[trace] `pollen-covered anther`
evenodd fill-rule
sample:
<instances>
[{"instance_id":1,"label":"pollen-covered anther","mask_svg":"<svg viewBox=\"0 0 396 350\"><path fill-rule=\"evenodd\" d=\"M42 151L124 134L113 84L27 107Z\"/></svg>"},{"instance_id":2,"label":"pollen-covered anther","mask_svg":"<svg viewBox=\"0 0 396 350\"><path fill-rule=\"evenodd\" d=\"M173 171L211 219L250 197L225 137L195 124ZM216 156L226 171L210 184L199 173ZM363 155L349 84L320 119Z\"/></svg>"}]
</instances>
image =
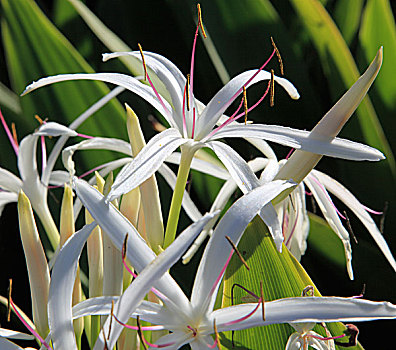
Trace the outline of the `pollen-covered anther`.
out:
<instances>
[{"instance_id":1,"label":"pollen-covered anther","mask_svg":"<svg viewBox=\"0 0 396 350\"><path fill-rule=\"evenodd\" d=\"M7 322L10 322L11 312L11 302L12 286L12 279L9 279L8 297L7 312Z\"/></svg>"},{"instance_id":2,"label":"pollen-covered anther","mask_svg":"<svg viewBox=\"0 0 396 350\"><path fill-rule=\"evenodd\" d=\"M42 120L37 114L33 117L39 122L40 125L42 125L46 123L46 120Z\"/></svg>"},{"instance_id":3,"label":"pollen-covered anther","mask_svg":"<svg viewBox=\"0 0 396 350\"><path fill-rule=\"evenodd\" d=\"M186 103L187 109L189 112L190 108L190 101L189 94L190 78L190 74L187 74L186 88L185 92L186 90Z\"/></svg>"},{"instance_id":4,"label":"pollen-covered anther","mask_svg":"<svg viewBox=\"0 0 396 350\"><path fill-rule=\"evenodd\" d=\"M220 339L216 324L216 320L214 318L214 323L213 328L214 326L215 340L215 345L216 347L216 344L219 349L220 350Z\"/></svg>"},{"instance_id":5,"label":"pollen-covered anther","mask_svg":"<svg viewBox=\"0 0 396 350\"><path fill-rule=\"evenodd\" d=\"M201 9L199 2L197 5L198 15L198 25L200 28L202 32L203 37L206 38L207 36L204 29L203 25Z\"/></svg>"},{"instance_id":6,"label":"pollen-covered anther","mask_svg":"<svg viewBox=\"0 0 396 350\"><path fill-rule=\"evenodd\" d=\"M346 211L343 211L344 215L346 219L347 228L350 235L352 237L356 244L358 244L358 241L353 231L352 226Z\"/></svg>"},{"instance_id":7,"label":"pollen-covered anther","mask_svg":"<svg viewBox=\"0 0 396 350\"><path fill-rule=\"evenodd\" d=\"M126 233L122 247L122 258L123 262L124 262L126 258L127 244L128 237L128 233Z\"/></svg>"},{"instance_id":8,"label":"pollen-covered anther","mask_svg":"<svg viewBox=\"0 0 396 350\"><path fill-rule=\"evenodd\" d=\"M238 257L247 269L249 272L250 268L245 260L239 251L236 246L232 241L229 236L225 236L225 237L232 247L234 251L237 255Z\"/></svg>"},{"instance_id":9,"label":"pollen-covered anther","mask_svg":"<svg viewBox=\"0 0 396 350\"><path fill-rule=\"evenodd\" d=\"M314 296L314 287L311 285L309 285L305 287L302 291L302 297L310 297Z\"/></svg>"},{"instance_id":10,"label":"pollen-covered anther","mask_svg":"<svg viewBox=\"0 0 396 350\"><path fill-rule=\"evenodd\" d=\"M148 76L147 72L147 68L143 52L142 47L139 42L138 44L139 50L141 55L143 67L144 69L144 75L146 81Z\"/></svg>"},{"instance_id":11,"label":"pollen-covered anther","mask_svg":"<svg viewBox=\"0 0 396 350\"><path fill-rule=\"evenodd\" d=\"M13 121L11 124L12 136L14 141L17 146L18 144L17 135L15 123Z\"/></svg>"},{"instance_id":12,"label":"pollen-covered anther","mask_svg":"<svg viewBox=\"0 0 396 350\"><path fill-rule=\"evenodd\" d=\"M245 120L245 126L247 123L247 117L248 113L247 98L246 88L247 87L243 86L243 100L244 104Z\"/></svg>"},{"instance_id":13,"label":"pollen-covered anther","mask_svg":"<svg viewBox=\"0 0 396 350\"><path fill-rule=\"evenodd\" d=\"M277 56L280 68L281 74L283 77L284 73L284 69L283 62L281 57L280 52L277 47L272 37L271 36L271 40L272 46L273 46Z\"/></svg>"},{"instance_id":14,"label":"pollen-covered anther","mask_svg":"<svg viewBox=\"0 0 396 350\"><path fill-rule=\"evenodd\" d=\"M271 69L271 73L270 88L270 106L273 107L274 105L274 98L275 84L274 75L274 71L275 70Z\"/></svg>"}]
</instances>

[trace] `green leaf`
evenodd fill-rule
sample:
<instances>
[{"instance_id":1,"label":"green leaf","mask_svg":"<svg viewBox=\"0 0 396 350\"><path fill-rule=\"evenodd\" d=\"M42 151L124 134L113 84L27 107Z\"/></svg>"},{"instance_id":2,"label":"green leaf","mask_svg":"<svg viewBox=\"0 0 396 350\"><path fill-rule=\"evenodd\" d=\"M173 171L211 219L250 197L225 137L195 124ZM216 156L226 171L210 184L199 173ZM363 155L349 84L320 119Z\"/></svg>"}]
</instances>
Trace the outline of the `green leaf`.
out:
<instances>
[{"instance_id":1,"label":"green leaf","mask_svg":"<svg viewBox=\"0 0 396 350\"><path fill-rule=\"evenodd\" d=\"M246 230L237 247L250 267L250 272L234 254L224 276L223 303L222 308L231 305L231 289L236 282L260 297L260 281L263 281L263 292L264 300L268 301L284 297L301 296L302 290L308 285L314 285L305 270L289 252L287 248L283 246L283 253L278 253L268 230L260 218L256 217ZM294 331L289 324L278 324L254 328L235 332L234 337L235 349L259 349L264 347L270 349L284 349L288 338ZM233 303L242 303L248 294L242 289L234 286ZM232 349L231 332L224 332L221 337L221 344L228 349ZM341 334L346 327L340 323L327 324L329 329L335 335ZM315 331L325 336L324 328L316 326ZM315 295L320 296L319 291L315 287ZM363 349L359 346L350 349Z\"/></svg>"},{"instance_id":2,"label":"green leaf","mask_svg":"<svg viewBox=\"0 0 396 350\"><path fill-rule=\"evenodd\" d=\"M17 1L1 0L2 10L2 31L4 45L10 77L14 91L21 93L27 84L41 77L62 73L93 72L92 68L87 63L67 40L44 15L34 1L30 0ZM31 117L37 113L42 117L68 124L95 102L110 91L104 83L91 82L68 82L45 88L21 98L22 107L24 118L17 123L17 127L22 126L25 132L31 132L37 126L37 122ZM125 118L123 109L117 101L113 100L93 117L86 121L80 131L92 135L120 136L121 130L125 129L124 122ZM90 155L84 159L91 165L95 164ZM103 160L103 153L100 158Z\"/></svg>"},{"instance_id":3,"label":"green leaf","mask_svg":"<svg viewBox=\"0 0 396 350\"><path fill-rule=\"evenodd\" d=\"M334 18L342 34L344 39L348 45L352 42L359 28L361 17L362 9L364 4L363 0L355 0L353 1L337 1L335 9Z\"/></svg>"},{"instance_id":4,"label":"green leaf","mask_svg":"<svg viewBox=\"0 0 396 350\"><path fill-rule=\"evenodd\" d=\"M318 0L290 0L308 32L320 55L322 61L325 66L329 59L335 66L346 88L348 88L358 79L360 75L355 62L350 51L337 27L328 13ZM388 164L394 176L396 176L396 163L391 149L382 128L370 99L366 96L357 111L361 128L366 141L368 143L374 147L381 149L386 155ZM333 72L328 71L329 80Z\"/></svg>"},{"instance_id":5,"label":"green leaf","mask_svg":"<svg viewBox=\"0 0 396 350\"><path fill-rule=\"evenodd\" d=\"M21 107L20 105L19 96L17 95L6 86L2 83L0 81L0 105L1 105L9 109L16 114L20 114L21 112Z\"/></svg>"},{"instance_id":6,"label":"green leaf","mask_svg":"<svg viewBox=\"0 0 396 350\"><path fill-rule=\"evenodd\" d=\"M369 62L375 53L378 47L384 45L384 62L376 82L376 88L379 92L383 101L388 108L394 110L396 109L396 81L395 77L396 71L395 67L396 57L396 30L395 21L392 14L392 9L388 0L369 0L364 10L359 36L360 42L365 58Z\"/></svg>"}]
</instances>

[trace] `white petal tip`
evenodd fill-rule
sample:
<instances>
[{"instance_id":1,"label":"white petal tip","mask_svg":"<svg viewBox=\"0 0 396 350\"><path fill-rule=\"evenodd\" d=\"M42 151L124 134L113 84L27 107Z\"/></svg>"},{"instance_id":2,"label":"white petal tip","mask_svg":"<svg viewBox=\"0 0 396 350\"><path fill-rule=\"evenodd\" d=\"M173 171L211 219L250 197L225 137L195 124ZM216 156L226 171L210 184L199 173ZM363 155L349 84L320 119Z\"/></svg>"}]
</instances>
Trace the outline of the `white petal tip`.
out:
<instances>
[{"instance_id":1,"label":"white petal tip","mask_svg":"<svg viewBox=\"0 0 396 350\"><path fill-rule=\"evenodd\" d=\"M102 53L102 61L104 62L108 61L111 57L108 56L112 55L108 53L104 53L103 55Z\"/></svg>"}]
</instances>

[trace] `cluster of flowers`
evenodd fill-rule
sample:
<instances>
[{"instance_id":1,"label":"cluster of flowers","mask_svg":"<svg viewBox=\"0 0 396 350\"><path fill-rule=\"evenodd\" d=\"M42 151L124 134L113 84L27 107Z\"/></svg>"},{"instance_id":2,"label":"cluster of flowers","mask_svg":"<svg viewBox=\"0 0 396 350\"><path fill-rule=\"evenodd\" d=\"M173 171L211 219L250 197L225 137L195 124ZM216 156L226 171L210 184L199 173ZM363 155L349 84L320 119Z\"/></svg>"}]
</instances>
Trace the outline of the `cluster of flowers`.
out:
<instances>
[{"instance_id":1,"label":"cluster of flowers","mask_svg":"<svg viewBox=\"0 0 396 350\"><path fill-rule=\"evenodd\" d=\"M313 169L323 155L347 159L376 161L384 158L381 152L368 146L338 138L338 133L357 107L376 77L382 62L381 48L369 68L310 132L280 126L246 123L246 115L271 93L276 81L294 100L300 96L291 82L263 70L270 59L279 53L275 46L271 56L259 69L244 72L235 77L216 94L206 106L194 97L193 90L195 44L200 25L198 25L193 47L190 73L186 78L172 62L159 54L141 51L104 54L104 60L127 55L142 60L146 76L139 79L118 73L70 74L44 78L28 86L24 94L46 85L62 81L83 79L104 81L118 86L67 127L53 122L44 122L39 129L18 143L9 131L2 115L1 119L17 154L20 178L0 167L0 211L8 202L18 202L20 231L28 269L33 309L33 323L8 297L12 308L34 336L0 329L0 345L2 349L22 349L6 338L38 339L42 349L80 349L84 317L90 316L89 344L95 349L127 349L143 347L173 349L189 344L192 349L221 348L219 333L278 323L290 323L296 330L285 345L286 349L335 349L336 337L324 337L311 330L316 323L372 320L396 318L396 306L386 302L374 302L358 298L320 297L304 292L302 297L293 297L264 302L262 294L256 303L247 303L218 308L214 306L225 270L248 224L258 215L266 224L278 250L289 249L298 260L305 251L309 225L305 204L305 185L311 191L328 223L344 244L348 275L353 278L350 238L328 193L333 193L353 211L366 227L395 271L396 263L385 241L365 207L341 184L327 175ZM130 143L117 139L85 136L75 131L84 120L125 89L137 94L153 106L165 119L168 126L146 143L136 114L127 106L127 124ZM191 168L221 179L225 181L209 213L202 215L184 188ZM76 176L73 156L76 151L89 149L110 150L124 153L126 157L98 166L96 175L88 182ZM189 299L168 271L182 256L186 264L209 234L209 238L200 261ZM262 157L247 163L236 151L218 139L242 137L263 153ZM46 203L49 185L65 186L59 230L55 224ZM155 176L157 170L174 190L165 231L158 188ZM89 295L83 297L77 262L86 243L89 268ZM263 80L269 81L264 96L251 107L247 107L246 88ZM55 252L48 263L34 220L33 209L40 220ZM59 137L49 156L42 155L42 172L37 169L37 145L40 139L44 151L46 136ZM266 141L271 141L293 148L294 152L288 159L279 161ZM203 147L211 148L224 167L196 156ZM176 237L181 207L194 222ZM83 206L86 211L86 225L75 233L75 220ZM244 195L234 202L221 218L221 212L238 186ZM242 98L238 110L229 117L223 114L241 94ZM78 136L86 137L86 140L64 148L68 138ZM55 162L61 153L66 171L54 170ZM177 177L165 162L179 164ZM154 74L162 83L161 90L151 81ZM152 331L151 342L144 339L142 331ZM139 336L128 336L125 328L134 329ZM122 168L114 179L111 174L116 168ZM77 197L73 205L73 190ZM353 339L351 326L348 335Z\"/></svg>"}]
</instances>

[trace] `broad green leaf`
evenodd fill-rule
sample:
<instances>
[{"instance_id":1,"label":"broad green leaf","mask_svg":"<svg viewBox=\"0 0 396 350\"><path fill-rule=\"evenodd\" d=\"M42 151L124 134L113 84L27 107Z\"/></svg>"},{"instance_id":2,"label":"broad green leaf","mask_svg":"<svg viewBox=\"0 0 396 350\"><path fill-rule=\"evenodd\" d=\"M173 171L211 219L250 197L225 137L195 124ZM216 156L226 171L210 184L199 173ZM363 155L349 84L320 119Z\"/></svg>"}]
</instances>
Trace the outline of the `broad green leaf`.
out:
<instances>
[{"instance_id":1,"label":"broad green leaf","mask_svg":"<svg viewBox=\"0 0 396 350\"><path fill-rule=\"evenodd\" d=\"M308 32L320 55L322 61L325 63L330 59L335 66L346 88L348 88L358 79L360 75L355 62L350 51L337 27L328 13L318 0L290 0ZM374 147L381 149L386 155L388 164L394 176L396 175L396 166L394 157L370 99L366 96L357 111L361 128L366 141L368 143ZM334 73L326 72L329 76Z\"/></svg>"},{"instance_id":2,"label":"broad green leaf","mask_svg":"<svg viewBox=\"0 0 396 350\"><path fill-rule=\"evenodd\" d=\"M343 268L346 266L345 257L343 246L340 240L334 232L329 226L326 221L318 216L313 214L309 214L310 224L310 230L308 238L308 248L309 250L313 249L319 256L324 258L326 262L327 261L337 266Z\"/></svg>"},{"instance_id":3,"label":"broad green leaf","mask_svg":"<svg viewBox=\"0 0 396 350\"><path fill-rule=\"evenodd\" d=\"M223 301L223 307L231 305L231 290L234 284L237 283L260 297L260 281L263 281L263 291L264 299L268 301L284 297L301 296L302 290L308 285L315 286L304 269L284 246L282 254L278 253L265 225L257 216L246 230L237 247L250 267L249 272L237 257L233 256L228 267L224 278ZM235 332L234 337L235 349L259 349L264 347L270 349L283 349L289 336L294 332L293 328L287 324L279 324L239 331ZM233 303L243 303L248 295L244 290L238 287L234 287L233 298ZM329 329L334 336L341 334L345 328L341 323L328 324ZM221 344L227 348L232 348L231 341L231 332L225 332L221 337ZM315 331L325 336L324 329L316 325ZM315 294L320 296L319 291L315 287ZM351 349L361 349L360 345Z\"/></svg>"},{"instance_id":4,"label":"broad green leaf","mask_svg":"<svg viewBox=\"0 0 396 350\"><path fill-rule=\"evenodd\" d=\"M396 30L395 21L392 13L392 9L388 0L368 0L363 13L362 23L359 34L360 43L362 47L365 58L369 62L374 52L375 55L376 47L384 45L384 62L376 82L376 88L379 92L384 103L390 110L395 110L396 106L396 69L395 65L396 59Z\"/></svg>"},{"instance_id":5,"label":"broad green leaf","mask_svg":"<svg viewBox=\"0 0 396 350\"><path fill-rule=\"evenodd\" d=\"M348 45L352 42L359 28L361 17L362 9L364 4L363 0L356 0L352 1L340 1L336 2L335 6L336 6L334 13L334 18L342 34L344 39Z\"/></svg>"},{"instance_id":6,"label":"broad green leaf","mask_svg":"<svg viewBox=\"0 0 396 350\"><path fill-rule=\"evenodd\" d=\"M21 93L27 84L42 77L62 73L93 72L93 70L61 33L51 23L32 0L16 1L2 0L2 32L10 78L15 92ZM65 124L69 123L96 101L110 91L104 84L96 82L68 82L44 88L20 99L25 119L16 125L25 127L24 132L30 132L37 126L37 122L32 118L34 114L39 114L43 119L47 117ZM120 136L121 130L124 130L124 111L118 102L112 101L83 125L80 131L93 135ZM90 165L96 164L93 160L89 160ZM93 158L90 154L86 159Z\"/></svg>"},{"instance_id":7,"label":"broad green leaf","mask_svg":"<svg viewBox=\"0 0 396 350\"><path fill-rule=\"evenodd\" d=\"M18 96L6 86L2 83L0 81L0 105L5 107L9 109L16 114L20 114L21 112L21 108L19 98L19 96Z\"/></svg>"}]
</instances>

